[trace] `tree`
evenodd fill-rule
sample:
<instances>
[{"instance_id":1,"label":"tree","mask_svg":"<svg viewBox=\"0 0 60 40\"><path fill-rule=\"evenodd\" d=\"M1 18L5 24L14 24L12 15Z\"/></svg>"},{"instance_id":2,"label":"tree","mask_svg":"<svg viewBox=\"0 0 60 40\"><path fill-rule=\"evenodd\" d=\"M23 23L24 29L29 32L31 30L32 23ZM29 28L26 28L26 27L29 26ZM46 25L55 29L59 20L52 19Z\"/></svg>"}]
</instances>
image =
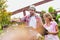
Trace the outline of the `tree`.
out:
<instances>
[{"instance_id":1,"label":"tree","mask_svg":"<svg viewBox=\"0 0 60 40\"><path fill-rule=\"evenodd\" d=\"M0 0L0 31L4 25L8 25L10 22L10 15L11 17L10 13L6 11L7 6L6 3L7 0Z\"/></svg>"}]
</instances>

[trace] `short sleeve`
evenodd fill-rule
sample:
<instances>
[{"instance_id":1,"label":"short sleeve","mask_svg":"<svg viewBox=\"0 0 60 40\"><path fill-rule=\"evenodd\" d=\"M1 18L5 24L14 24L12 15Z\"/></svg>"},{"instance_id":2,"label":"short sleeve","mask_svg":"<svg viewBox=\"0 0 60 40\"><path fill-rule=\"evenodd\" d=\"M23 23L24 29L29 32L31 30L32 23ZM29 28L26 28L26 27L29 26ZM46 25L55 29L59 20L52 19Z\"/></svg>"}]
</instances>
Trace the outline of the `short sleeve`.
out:
<instances>
[{"instance_id":1,"label":"short sleeve","mask_svg":"<svg viewBox=\"0 0 60 40\"><path fill-rule=\"evenodd\" d=\"M54 26L58 25L54 20L53 22L53 26Z\"/></svg>"}]
</instances>

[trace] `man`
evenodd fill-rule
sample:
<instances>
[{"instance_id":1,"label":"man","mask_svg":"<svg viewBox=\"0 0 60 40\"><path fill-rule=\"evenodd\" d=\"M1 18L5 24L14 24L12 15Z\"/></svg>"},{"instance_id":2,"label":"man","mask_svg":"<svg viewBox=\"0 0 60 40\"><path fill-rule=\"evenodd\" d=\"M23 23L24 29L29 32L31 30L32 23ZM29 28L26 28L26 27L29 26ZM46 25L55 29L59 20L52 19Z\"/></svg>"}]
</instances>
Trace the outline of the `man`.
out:
<instances>
[{"instance_id":1,"label":"man","mask_svg":"<svg viewBox=\"0 0 60 40\"><path fill-rule=\"evenodd\" d=\"M28 15L21 19L20 21L22 21L26 22L26 25L33 28L34 29L38 29L36 28L42 27L43 24L42 21L41 17L39 16L34 12L36 12L36 8L35 10L34 5L30 6L29 9L30 15Z\"/></svg>"}]
</instances>

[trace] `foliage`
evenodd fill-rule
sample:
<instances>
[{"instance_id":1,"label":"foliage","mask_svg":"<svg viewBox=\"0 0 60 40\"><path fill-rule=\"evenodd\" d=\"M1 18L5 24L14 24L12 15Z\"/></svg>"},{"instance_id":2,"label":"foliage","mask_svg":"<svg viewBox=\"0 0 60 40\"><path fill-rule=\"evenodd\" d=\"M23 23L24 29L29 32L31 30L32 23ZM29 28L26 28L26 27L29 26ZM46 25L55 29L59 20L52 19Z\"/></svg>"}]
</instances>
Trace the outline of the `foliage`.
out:
<instances>
[{"instance_id":1,"label":"foliage","mask_svg":"<svg viewBox=\"0 0 60 40\"><path fill-rule=\"evenodd\" d=\"M43 23L46 23L44 21L43 14L47 12L43 10L42 10L40 14L40 15L42 19Z\"/></svg>"},{"instance_id":2,"label":"foliage","mask_svg":"<svg viewBox=\"0 0 60 40\"><path fill-rule=\"evenodd\" d=\"M58 15L57 15L56 19L58 20L60 18L60 14Z\"/></svg>"},{"instance_id":3,"label":"foliage","mask_svg":"<svg viewBox=\"0 0 60 40\"><path fill-rule=\"evenodd\" d=\"M8 0L0 0L0 30L3 28L1 27L7 24L7 26L10 22L10 15L11 17L10 12L7 12L6 10L7 4L6 6L6 1Z\"/></svg>"},{"instance_id":4,"label":"foliage","mask_svg":"<svg viewBox=\"0 0 60 40\"><path fill-rule=\"evenodd\" d=\"M53 19L57 22L56 17L57 17L57 13L55 9L53 7L49 7L48 12L52 15Z\"/></svg>"},{"instance_id":5,"label":"foliage","mask_svg":"<svg viewBox=\"0 0 60 40\"><path fill-rule=\"evenodd\" d=\"M53 7L49 7L48 12L53 13L54 11Z\"/></svg>"}]
</instances>

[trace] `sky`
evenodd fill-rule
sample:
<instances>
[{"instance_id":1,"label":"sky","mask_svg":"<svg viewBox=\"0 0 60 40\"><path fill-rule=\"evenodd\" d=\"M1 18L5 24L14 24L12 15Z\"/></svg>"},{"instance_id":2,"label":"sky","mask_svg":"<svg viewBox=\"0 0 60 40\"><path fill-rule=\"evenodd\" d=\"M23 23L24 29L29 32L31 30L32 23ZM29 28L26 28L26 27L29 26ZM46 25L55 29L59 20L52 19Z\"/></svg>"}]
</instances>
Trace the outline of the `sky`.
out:
<instances>
[{"instance_id":1,"label":"sky","mask_svg":"<svg viewBox=\"0 0 60 40\"><path fill-rule=\"evenodd\" d=\"M44 0L7 0L7 6L8 4L7 11L12 12L16 10L17 10L30 5L38 2L42 1ZM42 11L43 10L47 12L48 12L48 9L51 5L54 9L59 10L60 10L60 0L53 0L53 1L40 5L36 7L35 7L37 11ZM10 17L13 18L15 17L16 18L22 18L23 16L23 12L16 14ZM30 13L26 11L27 15Z\"/></svg>"},{"instance_id":2,"label":"sky","mask_svg":"<svg viewBox=\"0 0 60 40\"><path fill-rule=\"evenodd\" d=\"M7 0L7 4L8 6L7 10L10 11L14 11L22 8L33 4L44 0Z\"/></svg>"}]
</instances>

